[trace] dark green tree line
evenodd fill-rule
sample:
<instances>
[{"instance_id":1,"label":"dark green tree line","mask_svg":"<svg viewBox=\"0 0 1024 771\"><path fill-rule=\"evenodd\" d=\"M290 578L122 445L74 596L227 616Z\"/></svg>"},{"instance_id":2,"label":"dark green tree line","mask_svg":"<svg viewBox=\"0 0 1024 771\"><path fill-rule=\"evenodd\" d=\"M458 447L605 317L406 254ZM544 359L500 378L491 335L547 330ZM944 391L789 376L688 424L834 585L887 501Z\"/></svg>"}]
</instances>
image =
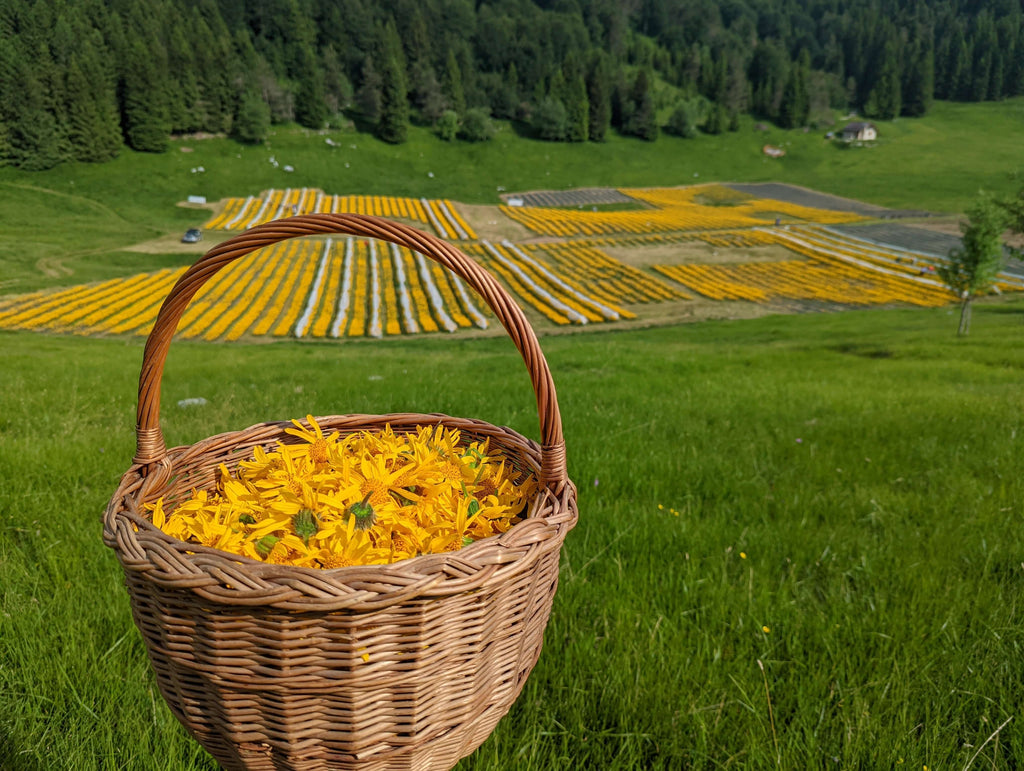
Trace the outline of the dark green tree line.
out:
<instances>
[{"instance_id":1,"label":"dark green tree line","mask_svg":"<svg viewBox=\"0 0 1024 771\"><path fill-rule=\"evenodd\" d=\"M160 152L171 134L206 131L256 139L266 133L266 120L322 127L347 108L386 141L403 142L411 121L433 126L447 110L455 113L460 127L473 110L472 127L490 116L533 123L538 137L566 141L603 141L610 129L651 141L658 136L657 114L675 115L673 132L690 134L695 120L704 131L728 130L745 111L783 126L805 126L829 108L853 108L875 118L925 115L934 99L981 101L1024 95L1024 12L1019 2L997 0L716 0L374 0L0 0L0 163L42 169L66 160L104 161L124 147Z\"/></svg>"}]
</instances>

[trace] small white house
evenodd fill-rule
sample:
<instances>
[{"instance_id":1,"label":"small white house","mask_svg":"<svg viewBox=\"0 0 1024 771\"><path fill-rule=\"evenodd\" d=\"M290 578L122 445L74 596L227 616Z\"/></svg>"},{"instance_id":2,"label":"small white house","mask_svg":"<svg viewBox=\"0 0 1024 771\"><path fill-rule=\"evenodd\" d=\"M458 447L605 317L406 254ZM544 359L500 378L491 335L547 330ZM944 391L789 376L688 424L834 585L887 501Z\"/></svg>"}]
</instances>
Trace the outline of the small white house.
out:
<instances>
[{"instance_id":1,"label":"small white house","mask_svg":"<svg viewBox=\"0 0 1024 771\"><path fill-rule=\"evenodd\" d=\"M872 141L877 139L877 129L872 123L866 122L854 122L846 125L842 130L840 134L842 140L848 142L857 140L860 141Z\"/></svg>"}]
</instances>

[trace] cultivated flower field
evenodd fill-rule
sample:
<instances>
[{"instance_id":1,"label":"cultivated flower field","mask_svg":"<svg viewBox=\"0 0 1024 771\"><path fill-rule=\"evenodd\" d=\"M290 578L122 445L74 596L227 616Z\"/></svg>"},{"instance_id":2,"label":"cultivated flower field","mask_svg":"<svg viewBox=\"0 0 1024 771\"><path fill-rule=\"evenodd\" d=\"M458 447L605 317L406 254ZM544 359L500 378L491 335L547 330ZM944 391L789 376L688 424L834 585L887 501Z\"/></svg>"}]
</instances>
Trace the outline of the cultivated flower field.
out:
<instances>
[{"instance_id":1,"label":"cultivated flower field","mask_svg":"<svg viewBox=\"0 0 1024 771\"><path fill-rule=\"evenodd\" d=\"M936 257L876 245L819 227L755 230L750 236L765 244L775 243L805 258L800 260L728 265L679 264L654 266L657 271L708 299L765 302L779 299L810 300L846 305L905 304L927 307L946 305L953 299L948 288L935 276L934 268L939 261ZM1004 274L996 286L1001 291L1024 291L1024 281Z\"/></svg>"},{"instance_id":2,"label":"cultivated flower field","mask_svg":"<svg viewBox=\"0 0 1024 771\"><path fill-rule=\"evenodd\" d=\"M372 337L489 327L490 316L464 283L435 263L402 247L359 239L293 239L253 253L227 266L199 291L180 321L178 335L187 339L235 341L245 336L311 338ZM9 298L0 307L0 327L94 334L115 333L147 334L154 321L161 302L184 267L60 291Z\"/></svg>"},{"instance_id":3,"label":"cultivated flower field","mask_svg":"<svg viewBox=\"0 0 1024 771\"><path fill-rule=\"evenodd\" d=\"M943 258L870 241L827 226L863 220L861 215L817 209L774 200L757 199L723 186L705 185L683 188L616 191L651 208L600 212L545 207L502 207L502 211L539 234L519 242L480 238L449 201L375 196L336 196L314 189L269 190L259 197L229 199L223 210L206 224L207 229L238 231L275 218L313 212L354 212L415 221L428 226L487 267L540 322L559 326L613 323L656 313L657 304L709 300L785 305L789 301L851 306L882 304L938 306L955 300L934 271ZM233 341L245 338L317 338L380 337L489 328L494 319L489 310L461 280L427 258L392 244L357 238L297 238L257 251L227 266L200 291L182 316L177 335L187 339ZM92 335L149 333L162 301L185 268L161 270L89 285L0 297L0 328ZM715 264L672 253L702 242L715 248ZM1023 280L1003 273L995 288L1000 292L1024 291ZM772 261L753 261L743 250L775 249ZM628 264L608 253L639 255ZM652 255L669 255L671 260L644 258L649 248Z\"/></svg>"},{"instance_id":4,"label":"cultivated flower field","mask_svg":"<svg viewBox=\"0 0 1024 771\"><path fill-rule=\"evenodd\" d=\"M502 206L502 212L534 232L542 235L563 237L650 233L676 231L698 231L757 227L779 220L836 224L860 221L865 218L855 213L815 209L775 200L740 197L735 192L717 185L703 185L685 188L621 189L621 193L651 208L617 211Z\"/></svg>"},{"instance_id":5,"label":"cultivated flower field","mask_svg":"<svg viewBox=\"0 0 1024 771\"><path fill-rule=\"evenodd\" d=\"M204 224L206 230L240 231L284 217L317 213L351 213L409 220L431 228L439 237L454 240L476 240L476 235L457 210L453 202L446 200L400 197L351 195L331 195L315 188L268 189L257 196L228 199L222 211Z\"/></svg>"}]
</instances>

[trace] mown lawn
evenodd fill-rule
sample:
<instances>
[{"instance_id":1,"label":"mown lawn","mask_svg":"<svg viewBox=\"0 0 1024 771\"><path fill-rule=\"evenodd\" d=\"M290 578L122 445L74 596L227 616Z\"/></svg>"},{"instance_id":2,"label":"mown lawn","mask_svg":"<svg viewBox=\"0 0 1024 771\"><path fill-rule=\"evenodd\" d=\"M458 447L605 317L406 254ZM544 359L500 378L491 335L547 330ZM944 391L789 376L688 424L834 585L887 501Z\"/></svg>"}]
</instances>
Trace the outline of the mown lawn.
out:
<instances>
[{"instance_id":1,"label":"mown lawn","mask_svg":"<svg viewBox=\"0 0 1024 771\"><path fill-rule=\"evenodd\" d=\"M572 477L580 487L581 523L566 541L559 591L541 660L516 706L464 769L968 768L1013 768L1024 762L1021 589L1024 584L1024 551L1017 541L1024 498L1021 464L1024 301L984 303L976 312L971 338L958 340L949 310L850 312L551 337L542 341L559 389ZM114 556L100 543L100 513L132 455L135 391L141 356L140 342L4 333L0 341L0 768L21 771L60 769L214 769L175 721L157 695ZM330 344L216 345L175 343L165 376L163 427L170 443L183 443L264 420L347 412L438 411L481 418L537 436L536 415L524 368L507 339L439 339ZM205 407L178 408L179 399L206 397Z\"/></svg>"}]
</instances>

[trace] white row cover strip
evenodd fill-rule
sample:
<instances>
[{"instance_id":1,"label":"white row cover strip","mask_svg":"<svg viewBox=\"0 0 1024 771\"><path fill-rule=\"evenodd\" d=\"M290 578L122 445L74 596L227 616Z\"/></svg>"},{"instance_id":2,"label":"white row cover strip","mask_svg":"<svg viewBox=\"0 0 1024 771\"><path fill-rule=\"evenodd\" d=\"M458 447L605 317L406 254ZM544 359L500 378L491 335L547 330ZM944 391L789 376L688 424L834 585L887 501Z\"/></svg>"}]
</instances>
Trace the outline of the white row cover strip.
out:
<instances>
[{"instance_id":1,"label":"white row cover strip","mask_svg":"<svg viewBox=\"0 0 1024 771\"><path fill-rule=\"evenodd\" d=\"M429 219L439 238L445 238L447 235L447 230L444 228L436 217L429 202L426 198L421 198L420 201Z\"/></svg>"},{"instance_id":2,"label":"white row cover strip","mask_svg":"<svg viewBox=\"0 0 1024 771\"><path fill-rule=\"evenodd\" d=\"M380 273L375 240L369 240L369 256L371 275L371 316L369 330L369 336L376 338L382 337L381 300Z\"/></svg>"},{"instance_id":3,"label":"white row cover strip","mask_svg":"<svg viewBox=\"0 0 1024 771\"><path fill-rule=\"evenodd\" d=\"M581 293L572 287L551 271L518 248L511 242L506 239L501 244L511 251L555 285L581 302L591 307L607 319L617 320L621 318L619 313L594 299Z\"/></svg>"},{"instance_id":4,"label":"white row cover strip","mask_svg":"<svg viewBox=\"0 0 1024 771\"><path fill-rule=\"evenodd\" d=\"M281 198L281 201L271 219L275 220L281 218L283 212L285 208L286 202L291 192L291 188L286 188Z\"/></svg>"},{"instance_id":5,"label":"white row cover strip","mask_svg":"<svg viewBox=\"0 0 1024 771\"><path fill-rule=\"evenodd\" d=\"M338 303L334 321L329 333L332 338L340 337L341 329L347 320L349 306L351 299L351 292L353 280L353 264L354 242L352 238L347 238L343 266L342 288Z\"/></svg>"},{"instance_id":6,"label":"white row cover strip","mask_svg":"<svg viewBox=\"0 0 1024 771\"><path fill-rule=\"evenodd\" d=\"M556 298L540 286L512 261L500 253L489 241L480 241L488 251L503 265L510 270L538 297L566 316L570 321L583 325L588 324L588 319Z\"/></svg>"},{"instance_id":7,"label":"white row cover strip","mask_svg":"<svg viewBox=\"0 0 1024 771\"><path fill-rule=\"evenodd\" d=\"M332 239L328 238L325 243L313 286L311 290L303 313L298 320L294 329L294 333L297 338L303 337L308 329L309 324L319 302L321 290L328 263L332 243Z\"/></svg>"},{"instance_id":8,"label":"white row cover strip","mask_svg":"<svg viewBox=\"0 0 1024 771\"><path fill-rule=\"evenodd\" d=\"M418 333L420 328L415 318L415 314L412 307L412 302L407 283L404 262L398 245L391 242L390 246L396 279L398 284L398 296L406 332L410 334Z\"/></svg>"},{"instance_id":9,"label":"white row cover strip","mask_svg":"<svg viewBox=\"0 0 1024 771\"><path fill-rule=\"evenodd\" d=\"M489 327L489 322L475 306L469 293L462 280L459 276L452 274L453 283L458 294L467 313L473 322L478 328L485 329Z\"/></svg>"},{"instance_id":10,"label":"white row cover strip","mask_svg":"<svg viewBox=\"0 0 1024 771\"><path fill-rule=\"evenodd\" d=\"M941 282L925 278L909 275L904 272L891 270L882 267L827 248L817 243L812 243L797 237L788 232L755 228L764 232L770 232L792 242L810 249L814 249L844 261L873 271L942 289L948 291L948 287Z\"/></svg>"},{"instance_id":11,"label":"white row cover strip","mask_svg":"<svg viewBox=\"0 0 1024 771\"><path fill-rule=\"evenodd\" d=\"M262 199L262 204L256 215L250 218L246 226L246 230L252 227L261 220L268 206L273 195L273 190L268 190L266 199Z\"/></svg>"},{"instance_id":12,"label":"white row cover strip","mask_svg":"<svg viewBox=\"0 0 1024 771\"><path fill-rule=\"evenodd\" d=\"M861 248L856 244L838 244L834 241L842 239L833 239L812 230L807 229L797 231L798 235L804 239L806 245L846 259L852 261L857 261L857 258L835 251L843 249L854 250ZM943 289L948 290L948 286L939 279L932 279L909 275L904 271L891 271L872 263L867 266L881 272L914 280ZM871 248L872 242L865 242L869 244L864 251L871 251L875 259L887 260L895 266L902 265L895 258L886 256L881 250ZM928 265L943 264L945 260L936 258L923 260L921 264ZM916 253L919 257L923 255Z\"/></svg>"},{"instance_id":13,"label":"white row cover strip","mask_svg":"<svg viewBox=\"0 0 1024 771\"><path fill-rule=\"evenodd\" d=\"M447 331L452 332L457 330L458 326L445 310L443 299L433 279L427 259L421 253L415 253L420 277L436 315L441 324Z\"/></svg>"},{"instance_id":14,"label":"white row cover strip","mask_svg":"<svg viewBox=\"0 0 1024 771\"><path fill-rule=\"evenodd\" d=\"M935 253L910 250L894 245L883 243L859 236L854 236L825 226L824 230L837 239L846 239L866 244L874 250L886 254L900 253L918 258L924 257L930 262L948 262L948 256L939 255ZM1003 271L996 275L1000 281L1017 285L1024 289L1024 277Z\"/></svg>"},{"instance_id":15,"label":"white row cover strip","mask_svg":"<svg viewBox=\"0 0 1024 771\"><path fill-rule=\"evenodd\" d=\"M246 197L246 199L238 214L223 226L223 230L231 230L243 217L254 198L253 196Z\"/></svg>"},{"instance_id":16,"label":"white row cover strip","mask_svg":"<svg viewBox=\"0 0 1024 771\"><path fill-rule=\"evenodd\" d=\"M313 208L313 212L320 212L322 203L324 199L325 195L321 190L317 195Z\"/></svg>"},{"instance_id":17,"label":"white row cover strip","mask_svg":"<svg viewBox=\"0 0 1024 771\"><path fill-rule=\"evenodd\" d=\"M444 200L438 200L438 205L459 236L463 240L468 240L469 236L465 230L459 223L452 213L451 209Z\"/></svg>"}]
</instances>

